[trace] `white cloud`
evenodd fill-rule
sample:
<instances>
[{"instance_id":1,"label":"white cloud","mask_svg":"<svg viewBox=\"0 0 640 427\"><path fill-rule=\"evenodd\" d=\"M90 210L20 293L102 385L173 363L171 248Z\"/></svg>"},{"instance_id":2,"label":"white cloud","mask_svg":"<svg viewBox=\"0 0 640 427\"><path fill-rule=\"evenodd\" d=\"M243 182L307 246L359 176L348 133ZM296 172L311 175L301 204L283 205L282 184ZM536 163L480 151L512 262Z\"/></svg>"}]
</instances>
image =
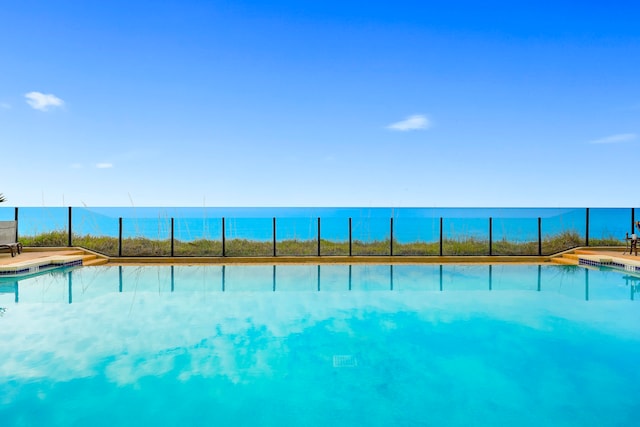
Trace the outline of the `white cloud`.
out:
<instances>
[{"instance_id":1,"label":"white cloud","mask_svg":"<svg viewBox=\"0 0 640 427\"><path fill-rule=\"evenodd\" d=\"M11 109L11 105L7 103L2 102L1 104L0 102L0 109Z\"/></svg>"},{"instance_id":2,"label":"white cloud","mask_svg":"<svg viewBox=\"0 0 640 427\"><path fill-rule=\"evenodd\" d=\"M625 134L618 134L609 136L595 140L590 141L590 143L595 144L606 144L624 142L633 140L637 138L637 135L633 133L627 133Z\"/></svg>"},{"instance_id":3,"label":"white cloud","mask_svg":"<svg viewBox=\"0 0 640 427\"><path fill-rule=\"evenodd\" d=\"M71 166L72 169L79 169L83 168L83 165L79 163L73 163Z\"/></svg>"},{"instance_id":4,"label":"white cloud","mask_svg":"<svg viewBox=\"0 0 640 427\"><path fill-rule=\"evenodd\" d=\"M113 168L113 164L111 163L98 163L97 165L96 163L96 168L102 169Z\"/></svg>"},{"instance_id":5,"label":"white cloud","mask_svg":"<svg viewBox=\"0 0 640 427\"><path fill-rule=\"evenodd\" d=\"M51 107L60 107L64 105L64 101L52 94L44 94L40 92L34 92L36 91L25 94L26 102L33 108L42 111L47 111Z\"/></svg>"},{"instance_id":6,"label":"white cloud","mask_svg":"<svg viewBox=\"0 0 640 427\"><path fill-rule=\"evenodd\" d=\"M387 129L397 131L408 131L415 130L428 129L431 125L430 120L424 115L417 114L408 117L404 120L397 122L387 126Z\"/></svg>"}]
</instances>

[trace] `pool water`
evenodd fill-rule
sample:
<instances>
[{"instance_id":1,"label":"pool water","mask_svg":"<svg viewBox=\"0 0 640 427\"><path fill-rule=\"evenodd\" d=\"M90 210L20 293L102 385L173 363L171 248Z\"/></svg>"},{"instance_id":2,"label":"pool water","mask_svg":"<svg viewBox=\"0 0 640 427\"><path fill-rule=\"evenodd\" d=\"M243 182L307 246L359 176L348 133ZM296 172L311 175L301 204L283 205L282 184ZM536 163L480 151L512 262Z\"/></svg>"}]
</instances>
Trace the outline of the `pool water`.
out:
<instances>
[{"instance_id":1,"label":"pool water","mask_svg":"<svg viewBox=\"0 0 640 427\"><path fill-rule=\"evenodd\" d=\"M91 267L51 272L42 276L0 282L0 414L1 425L67 425L366 426L541 426L636 426L640 404L640 309L638 279L625 273L566 266L488 265L281 265L275 266L203 266Z\"/></svg>"}]
</instances>

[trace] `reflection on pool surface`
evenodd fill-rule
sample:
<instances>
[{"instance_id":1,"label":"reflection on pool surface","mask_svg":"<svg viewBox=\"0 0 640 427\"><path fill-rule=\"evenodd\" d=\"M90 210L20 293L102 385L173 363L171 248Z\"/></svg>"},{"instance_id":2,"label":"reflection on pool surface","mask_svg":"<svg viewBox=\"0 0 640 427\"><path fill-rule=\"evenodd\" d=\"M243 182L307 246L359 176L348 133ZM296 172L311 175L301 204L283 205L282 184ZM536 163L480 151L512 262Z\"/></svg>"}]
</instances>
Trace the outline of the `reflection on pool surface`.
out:
<instances>
[{"instance_id":1,"label":"reflection on pool surface","mask_svg":"<svg viewBox=\"0 0 640 427\"><path fill-rule=\"evenodd\" d=\"M102 267L83 268L0 283L0 415L3 425L134 425L153 423L160 425L381 425L635 425L640 396L640 309L635 278L621 273L562 266L349 265Z\"/></svg>"}]
</instances>

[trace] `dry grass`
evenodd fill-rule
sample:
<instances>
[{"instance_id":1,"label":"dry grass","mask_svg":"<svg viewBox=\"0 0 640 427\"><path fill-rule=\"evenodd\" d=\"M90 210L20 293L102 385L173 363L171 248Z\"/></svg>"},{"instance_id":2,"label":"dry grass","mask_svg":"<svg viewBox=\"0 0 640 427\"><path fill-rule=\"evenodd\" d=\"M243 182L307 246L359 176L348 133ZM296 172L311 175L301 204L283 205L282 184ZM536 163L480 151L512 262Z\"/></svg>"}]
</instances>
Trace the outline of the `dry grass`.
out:
<instances>
[{"instance_id":1,"label":"dry grass","mask_svg":"<svg viewBox=\"0 0 640 427\"><path fill-rule=\"evenodd\" d=\"M138 237L122 239L122 256L171 256L171 240L157 240ZM273 256L273 241L255 241L244 239L232 239L225 242L225 256ZM223 256L222 241L202 239L188 242L174 240L174 256ZM452 255L489 255L489 240L470 238L457 240L445 239L442 243L442 254L447 256ZM118 256L118 239L104 236L74 235L71 244L111 256ZM558 235L544 238L542 242L542 255L548 255L585 244L582 238L577 232L565 232ZM277 241L276 256L317 256L317 240L291 240ZM538 255L538 241L516 242L501 240L492 242L492 255ZM421 242L401 243L393 241L393 255L436 256L440 254L440 242ZM19 239L25 246L42 247L67 246L68 236L65 230L40 234L36 236L24 236ZM389 239L366 242L356 240L352 241L352 255L357 256L377 255L382 256L390 255L391 251ZM349 256L349 242L321 239L321 256ZM612 239L591 239L590 244L601 246L619 246L625 242Z\"/></svg>"}]
</instances>

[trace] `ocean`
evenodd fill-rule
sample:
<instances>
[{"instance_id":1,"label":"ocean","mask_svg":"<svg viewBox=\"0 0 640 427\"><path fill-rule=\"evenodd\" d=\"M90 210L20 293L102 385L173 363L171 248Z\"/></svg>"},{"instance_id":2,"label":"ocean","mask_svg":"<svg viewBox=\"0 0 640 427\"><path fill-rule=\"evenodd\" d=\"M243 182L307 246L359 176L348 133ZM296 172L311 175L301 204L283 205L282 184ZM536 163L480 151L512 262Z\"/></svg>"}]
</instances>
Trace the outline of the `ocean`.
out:
<instances>
[{"instance_id":1,"label":"ocean","mask_svg":"<svg viewBox=\"0 0 640 427\"><path fill-rule=\"evenodd\" d=\"M245 239L259 241L271 241L274 233L274 217L277 239L315 240L318 235L318 218L320 218L320 233L322 238L334 241L348 241L350 218L352 238L363 242L390 239L392 231L394 240L400 243L438 241L441 219L443 236L450 239L467 238L488 239L490 231L494 241L503 239L516 242L538 240L538 218L543 237L570 231L592 239L624 239L626 233L633 233L634 208L449 208L333 207L72 207L22 207L17 209L20 236L32 236L53 231L68 231L70 211L73 235L82 235L117 237L121 217L123 237L142 237L161 240L170 238L172 217L174 221L174 238L186 242L201 239L222 240L222 217L225 223L225 238L230 239ZM0 210L0 220L13 220L16 212L16 208L3 206Z\"/></svg>"}]
</instances>

